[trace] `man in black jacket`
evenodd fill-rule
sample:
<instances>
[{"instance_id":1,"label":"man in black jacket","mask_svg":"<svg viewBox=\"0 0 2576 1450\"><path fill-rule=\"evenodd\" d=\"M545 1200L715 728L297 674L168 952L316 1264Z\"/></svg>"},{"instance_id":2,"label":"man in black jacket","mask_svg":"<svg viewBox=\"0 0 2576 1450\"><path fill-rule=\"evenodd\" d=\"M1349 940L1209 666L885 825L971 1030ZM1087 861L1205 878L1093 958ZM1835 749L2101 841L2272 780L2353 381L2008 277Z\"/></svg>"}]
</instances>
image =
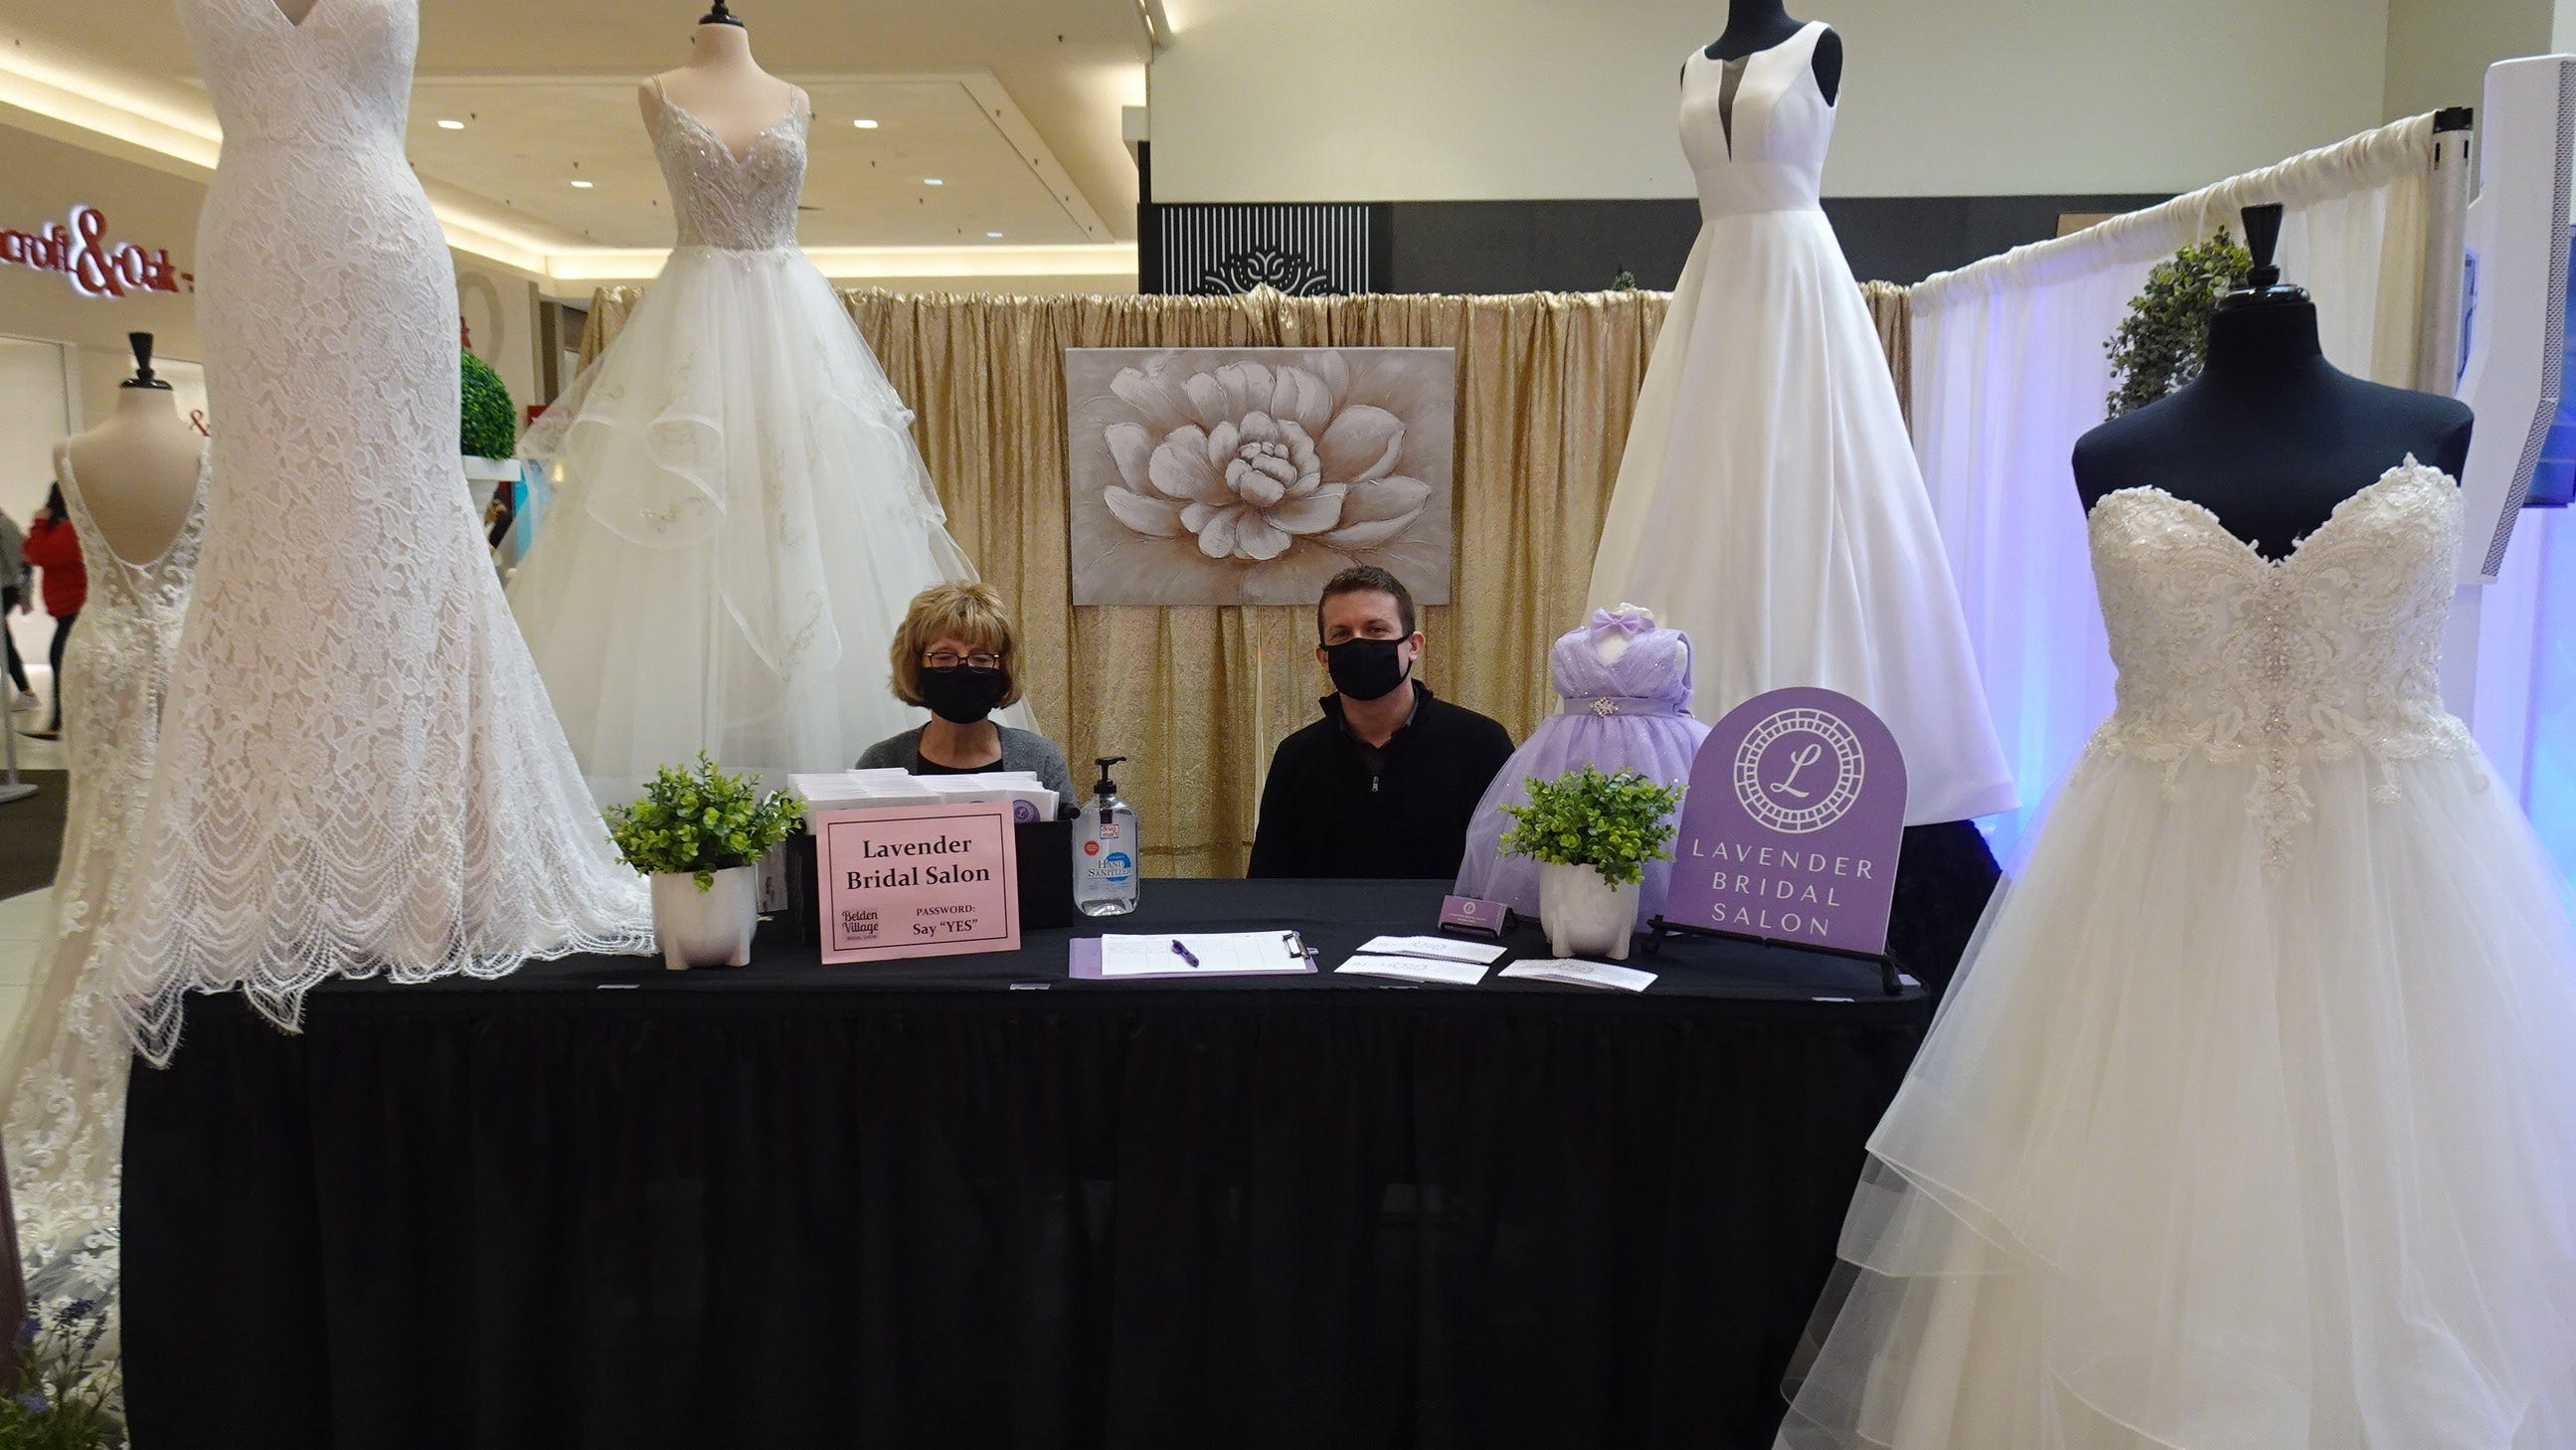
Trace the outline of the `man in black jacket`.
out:
<instances>
[{"instance_id":1,"label":"man in black jacket","mask_svg":"<svg viewBox=\"0 0 2576 1450\"><path fill-rule=\"evenodd\" d=\"M1289 736L1275 753L1266 779L1248 874L1253 877L1455 878L1474 810L1493 777L1512 755L1513 743L1500 723L1437 699L1411 675L1426 643L1415 627L1415 606L1404 584L1382 569L1361 565L1344 571L1327 583L1317 610L1319 645L1315 653L1337 688L1321 702L1324 718Z\"/></svg>"}]
</instances>

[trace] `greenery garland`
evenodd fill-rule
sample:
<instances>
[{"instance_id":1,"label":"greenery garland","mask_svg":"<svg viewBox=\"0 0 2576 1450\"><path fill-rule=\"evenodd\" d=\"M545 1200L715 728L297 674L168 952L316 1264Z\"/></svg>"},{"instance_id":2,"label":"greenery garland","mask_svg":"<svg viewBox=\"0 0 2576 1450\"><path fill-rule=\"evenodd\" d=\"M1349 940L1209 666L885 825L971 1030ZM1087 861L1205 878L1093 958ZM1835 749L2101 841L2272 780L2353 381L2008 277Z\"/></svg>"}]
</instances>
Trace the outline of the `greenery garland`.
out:
<instances>
[{"instance_id":1,"label":"greenery garland","mask_svg":"<svg viewBox=\"0 0 2576 1450\"><path fill-rule=\"evenodd\" d=\"M2244 285L2252 265L2251 254L2222 227L2210 240L2188 246L2151 270L2145 289L2129 303L2129 314L2104 346L2112 366L2112 386L2106 400L2108 418L2115 418L2165 397L2198 376L2205 362L2209 322L2219 300L2228 292Z\"/></svg>"},{"instance_id":2,"label":"greenery garland","mask_svg":"<svg viewBox=\"0 0 2576 1450\"><path fill-rule=\"evenodd\" d=\"M516 407L504 382L490 366L469 350L462 354L462 396L460 452L469 457L505 459L514 455L517 441Z\"/></svg>"}]
</instances>

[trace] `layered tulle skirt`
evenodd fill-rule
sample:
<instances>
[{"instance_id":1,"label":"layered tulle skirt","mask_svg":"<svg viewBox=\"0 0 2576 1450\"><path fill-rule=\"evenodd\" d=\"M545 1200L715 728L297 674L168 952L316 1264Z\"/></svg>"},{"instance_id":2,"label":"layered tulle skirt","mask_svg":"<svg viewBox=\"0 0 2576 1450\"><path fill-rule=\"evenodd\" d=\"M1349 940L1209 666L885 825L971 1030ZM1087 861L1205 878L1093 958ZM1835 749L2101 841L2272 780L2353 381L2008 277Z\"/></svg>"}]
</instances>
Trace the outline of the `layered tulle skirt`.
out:
<instances>
[{"instance_id":1,"label":"layered tulle skirt","mask_svg":"<svg viewBox=\"0 0 2576 1450\"><path fill-rule=\"evenodd\" d=\"M825 280L801 252L681 247L637 306L622 332L530 434L527 450L560 468L559 493L509 588L512 606L591 788L604 802L630 798L660 765L685 761L702 748L728 767L770 775L848 768L867 746L923 719L890 694L888 644L914 593L941 580L973 579L974 570L949 536L900 399Z\"/></svg>"},{"instance_id":2,"label":"layered tulle skirt","mask_svg":"<svg viewBox=\"0 0 2576 1450\"><path fill-rule=\"evenodd\" d=\"M2309 763L2303 779L2311 818L2273 836L2248 805L2254 765L2189 759L2173 769L2132 760L2091 760L2061 794L2019 880L1996 902L1932 1036L1879 1130L1845 1230L1842 1267L1798 1371L1783 1446L1970 1450L2558 1450L2576 1438L2576 956L2556 882L2518 810L2470 751L2466 758Z\"/></svg>"}]
</instances>

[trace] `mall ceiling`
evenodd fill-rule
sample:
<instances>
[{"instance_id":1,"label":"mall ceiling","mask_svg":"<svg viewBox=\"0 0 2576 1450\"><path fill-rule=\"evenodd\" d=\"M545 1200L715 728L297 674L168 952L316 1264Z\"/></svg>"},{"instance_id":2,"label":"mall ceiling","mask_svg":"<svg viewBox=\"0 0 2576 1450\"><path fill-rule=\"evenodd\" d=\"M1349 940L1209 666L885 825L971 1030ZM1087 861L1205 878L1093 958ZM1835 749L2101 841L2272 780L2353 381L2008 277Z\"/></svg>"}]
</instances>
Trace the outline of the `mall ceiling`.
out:
<instances>
[{"instance_id":1,"label":"mall ceiling","mask_svg":"<svg viewBox=\"0 0 2576 1450\"><path fill-rule=\"evenodd\" d=\"M1147 25L1140 0L747 0L737 8L764 67L807 88L816 104L802 238L809 247L1064 246L1132 239L1138 175L1121 135L1121 107L1144 104ZM463 201L554 247L660 248L672 239L665 192L636 109L636 80L684 61L704 0L421 0L421 40L409 154L442 202ZM0 0L0 66L13 57L183 113L211 116L171 0Z\"/></svg>"}]
</instances>

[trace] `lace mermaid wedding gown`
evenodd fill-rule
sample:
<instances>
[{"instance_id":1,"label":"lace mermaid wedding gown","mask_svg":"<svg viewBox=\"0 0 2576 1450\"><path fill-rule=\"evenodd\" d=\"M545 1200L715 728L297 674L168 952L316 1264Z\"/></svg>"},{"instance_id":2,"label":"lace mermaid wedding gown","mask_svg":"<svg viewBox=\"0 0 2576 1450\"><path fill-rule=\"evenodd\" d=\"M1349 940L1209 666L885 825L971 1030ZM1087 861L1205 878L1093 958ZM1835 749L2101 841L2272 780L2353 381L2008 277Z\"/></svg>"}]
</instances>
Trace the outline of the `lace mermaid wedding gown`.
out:
<instances>
[{"instance_id":1,"label":"lace mermaid wedding gown","mask_svg":"<svg viewBox=\"0 0 2576 1450\"><path fill-rule=\"evenodd\" d=\"M561 459L563 489L509 587L510 601L585 775L603 804L632 799L656 770L705 750L729 768L758 770L781 786L787 773L847 769L869 745L921 722L889 692L884 651L915 593L937 582L976 577L943 525L945 517L908 429L912 417L795 233L810 104L799 90L788 112L737 154L682 105L663 97L653 143L678 219L678 246L613 343L530 432L524 451ZM997 721L1027 728L1024 705L996 714Z\"/></svg>"},{"instance_id":2,"label":"lace mermaid wedding gown","mask_svg":"<svg viewBox=\"0 0 2576 1450\"><path fill-rule=\"evenodd\" d=\"M164 683L181 627L201 535L204 469L188 516L158 557L138 564L115 554L88 511L81 484L65 463L62 496L88 562L89 594L64 655L62 688L69 775L62 853L53 888L53 933L36 962L25 1007L0 1053L1 1125L31 1309L49 1314L86 1301L110 1327L101 1352L113 1360L119 1268L118 1212L122 1129L132 1047L114 997L117 983L98 952L133 879L130 843L153 767Z\"/></svg>"},{"instance_id":3,"label":"lace mermaid wedding gown","mask_svg":"<svg viewBox=\"0 0 2576 1450\"><path fill-rule=\"evenodd\" d=\"M2018 798L1991 722L1943 546L1874 328L1818 196L1836 112L1813 78L1813 55L1826 26L1811 22L1782 44L1727 62L1693 51L1683 73L1679 135L1695 172L1704 223L1672 298L1637 404L1590 582L1592 605L1637 600L1698 647L1696 714L1712 723L1752 696L1786 686L1828 687L1861 700L1886 722L1903 752L1909 784L1906 825L1952 822L2013 808ZM1973 862L1944 891L1981 901L1992 864Z\"/></svg>"},{"instance_id":4,"label":"lace mermaid wedding gown","mask_svg":"<svg viewBox=\"0 0 2576 1450\"><path fill-rule=\"evenodd\" d=\"M2463 519L2457 486L2411 459L2347 501L2286 560L2268 561L2199 506L2152 488L2114 492L2093 509L2090 544L2118 679L2118 706L2081 758L1870 1146L1871 1164L1846 1223L1829 1333L1805 1373L1779 1444L1806 1450L2559 1450L2576 1445L2576 952L2553 873L2526 822L2438 695L2438 657Z\"/></svg>"},{"instance_id":5,"label":"lace mermaid wedding gown","mask_svg":"<svg viewBox=\"0 0 2576 1450\"><path fill-rule=\"evenodd\" d=\"M226 139L199 223L199 308L214 433L195 592L171 669L159 752L137 848L151 869L117 935L142 1052L164 1062L176 1046L187 992L241 988L264 1015L292 1028L305 990L331 976L499 975L532 956L650 949L645 883L615 858L505 604L460 473L458 313L450 252L402 150L418 0L317 0L299 24L268 0L178 0Z\"/></svg>"}]
</instances>

